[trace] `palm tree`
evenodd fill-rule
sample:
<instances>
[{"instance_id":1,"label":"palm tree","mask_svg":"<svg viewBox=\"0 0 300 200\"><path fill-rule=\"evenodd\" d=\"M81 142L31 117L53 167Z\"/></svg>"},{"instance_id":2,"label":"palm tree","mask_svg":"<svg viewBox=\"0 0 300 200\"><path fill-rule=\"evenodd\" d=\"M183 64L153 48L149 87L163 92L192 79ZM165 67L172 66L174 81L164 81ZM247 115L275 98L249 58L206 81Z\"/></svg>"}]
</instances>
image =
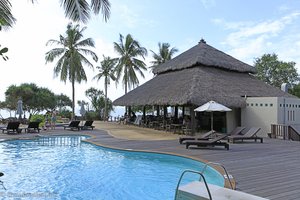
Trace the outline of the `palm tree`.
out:
<instances>
[{"instance_id":1,"label":"palm tree","mask_svg":"<svg viewBox=\"0 0 300 200\"><path fill-rule=\"evenodd\" d=\"M154 61L150 62L153 64L152 68L156 66L166 62L168 60L172 59L173 55L177 52L178 52L178 49L174 47L170 49L170 44L168 43L161 43L159 42L158 44L159 48L159 52L157 53L151 50L151 51L153 54Z\"/></svg>"},{"instance_id":2,"label":"palm tree","mask_svg":"<svg viewBox=\"0 0 300 200\"><path fill-rule=\"evenodd\" d=\"M122 81L125 88L125 94L127 94L127 89L130 88L134 87L140 83L136 74L136 70L144 79L144 75L142 71L143 70L147 70L146 65L142 60L138 59L138 57L142 57L144 60L147 53L147 49L141 46L138 41L134 40L130 34L127 35L124 42L124 38L120 33L119 43L114 42L114 48L116 52L120 55L116 68L115 67L116 78L117 84L123 74L123 79Z\"/></svg>"},{"instance_id":3,"label":"palm tree","mask_svg":"<svg viewBox=\"0 0 300 200\"><path fill-rule=\"evenodd\" d=\"M9 0L0 0L0 31L2 28L7 29L12 27L16 20L13 16L11 12L11 8L12 6Z\"/></svg>"},{"instance_id":4,"label":"palm tree","mask_svg":"<svg viewBox=\"0 0 300 200\"><path fill-rule=\"evenodd\" d=\"M99 14L100 10L102 12L104 20L107 21L110 15L110 2L107 0L91 0L90 4L85 0L63 0L61 4L64 8L65 12L65 16L72 20L76 22L80 22L87 23L90 17L91 11L95 14Z\"/></svg>"},{"instance_id":5,"label":"palm tree","mask_svg":"<svg viewBox=\"0 0 300 200\"><path fill-rule=\"evenodd\" d=\"M61 0L61 6L63 6L65 12L65 16L75 22L80 22L87 23L90 18L92 12L95 14L99 14L100 10L103 15L104 20L107 21L110 16L110 4L109 0L91 0L89 4L86 0ZM15 20L13 16L10 11L12 6L9 0L0 0L0 27L4 26L11 27L15 22ZM33 3L37 0L31 0L32 4Z\"/></svg>"},{"instance_id":6,"label":"palm tree","mask_svg":"<svg viewBox=\"0 0 300 200\"><path fill-rule=\"evenodd\" d=\"M87 78L83 67L83 63L89 67L93 68L93 66L90 62L84 55L88 55L92 57L94 61L98 61L97 55L91 50L86 48L95 47L93 39L89 38L83 40L83 31L87 28L85 27L79 30L79 25L73 26L71 22L67 27L66 36L60 35L58 40L50 39L46 45L58 45L58 47L51 50L47 52L45 57L46 63L51 62L57 59L58 60L55 66L54 71L54 76L56 77L60 75L60 80L64 82L68 79L72 84L72 113L74 118L75 98L75 82L81 83L82 80L87 81Z\"/></svg>"},{"instance_id":7,"label":"palm tree","mask_svg":"<svg viewBox=\"0 0 300 200\"><path fill-rule=\"evenodd\" d=\"M104 78L105 96L105 102L104 115L104 119L107 119L108 114L107 109L107 104L108 100L107 95L107 88L109 84L110 86L110 80L116 81L116 78L114 74L114 68L116 64L117 60L116 59L112 59L108 56L109 57L105 57L103 54L103 61L101 61L101 66L98 66L95 68L99 69L99 73L92 79L97 79L98 82L103 76Z\"/></svg>"}]
</instances>

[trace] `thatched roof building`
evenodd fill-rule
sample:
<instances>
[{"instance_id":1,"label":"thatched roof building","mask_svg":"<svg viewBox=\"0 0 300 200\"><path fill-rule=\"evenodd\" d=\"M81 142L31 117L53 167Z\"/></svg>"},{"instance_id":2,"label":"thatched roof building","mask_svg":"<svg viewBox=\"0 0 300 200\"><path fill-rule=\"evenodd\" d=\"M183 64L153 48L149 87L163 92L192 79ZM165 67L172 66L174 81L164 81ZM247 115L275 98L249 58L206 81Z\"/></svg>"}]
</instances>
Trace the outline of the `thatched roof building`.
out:
<instances>
[{"instance_id":1,"label":"thatched roof building","mask_svg":"<svg viewBox=\"0 0 300 200\"><path fill-rule=\"evenodd\" d=\"M263 82L257 79L252 75L256 72L255 68L232 57L206 44L205 40L201 40L198 45L195 46L171 60L156 67L153 71L157 76L114 101L113 104L122 106L145 105L169 105L173 106L178 105L201 105L211 100L213 100L229 107L236 108L245 106L245 97L295 97Z\"/></svg>"}]
</instances>

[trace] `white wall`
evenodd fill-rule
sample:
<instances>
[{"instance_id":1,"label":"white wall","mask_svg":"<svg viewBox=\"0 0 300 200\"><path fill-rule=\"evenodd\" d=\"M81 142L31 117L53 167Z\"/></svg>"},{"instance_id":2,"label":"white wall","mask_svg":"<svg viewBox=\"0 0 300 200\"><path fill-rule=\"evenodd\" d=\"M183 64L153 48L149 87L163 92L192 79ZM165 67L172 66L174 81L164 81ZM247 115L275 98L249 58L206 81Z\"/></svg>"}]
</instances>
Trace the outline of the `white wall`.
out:
<instances>
[{"instance_id":1,"label":"white wall","mask_svg":"<svg viewBox=\"0 0 300 200\"><path fill-rule=\"evenodd\" d=\"M246 100L247 106L244 108L242 108L241 122L242 126L251 127L255 126L261 128L260 135L266 137L267 133L271 133L271 124L283 124L287 125L296 124L300 124L300 99L298 98L271 97L248 97Z\"/></svg>"},{"instance_id":2,"label":"white wall","mask_svg":"<svg viewBox=\"0 0 300 200\"><path fill-rule=\"evenodd\" d=\"M282 97L278 98L278 124L295 125L296 123L296 125L300 124L300 99L296 98L285 98Z\"/></svg>"},{"instance_id":3,"label":"white wall","mask_svg":"<svg viewBox=\"0 0 300 200\"><path fill-rule=\"evenodd\" d=\"M260 127L261 129L258 135L265 137L267 137L267 133L271 133L271 124L275 123L276 125L278 116L277 112L278 104L278 98L276 97L248 97L246 100L246 107L242 108L241 115L241 125L247 127L245 128L256 127Z\"/></svg>"},{"instance_id":4,"label":"white wall","mask_svg":"<svg viewBox=\"0 0 300 200\"><path fill-rule=\"evenodd\" d=\"M239 121L238 117L241 115L237 112L240 112L240 110L235 108L236 109L232 109L232 111L228 112L226 112L226 123L227 133L231 132L232 130L238 126L239 126L238 121Z\"/></svg>"}]
</instances>

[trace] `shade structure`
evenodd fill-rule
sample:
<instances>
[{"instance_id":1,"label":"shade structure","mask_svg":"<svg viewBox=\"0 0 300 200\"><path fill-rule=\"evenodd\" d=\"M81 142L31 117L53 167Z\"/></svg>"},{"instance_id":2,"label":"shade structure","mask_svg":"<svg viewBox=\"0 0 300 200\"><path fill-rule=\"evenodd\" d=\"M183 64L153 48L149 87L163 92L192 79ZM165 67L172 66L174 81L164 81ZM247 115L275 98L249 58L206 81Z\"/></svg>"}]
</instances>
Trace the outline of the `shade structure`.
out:
<instances>
[{"instance_id":1,"label":"shade structure","mask_svg":"<svg viewBox=\"0 0 300 200\"><path fill-rule=\"evenodd\" d=\"M21 99L19 99L17 103L17 109L16 114L20 115L19 116L20 119L21 117L21 116L23 113L23 103Z\"/></svg>"},{"instance_id":2,"label":"shade structure","mask_svg":"<svg viewBox=\"0 0 300 200\"><path fill-rule=\"evenodd\" d=\"M199 112L210 112L211 114L211 130L213 130L213 112L225 112L232 111L231 109L221 104L214 101L210 101L206 103L199 107L195 109L194 110L194 111Z\"/></svg>"}]
</instances>

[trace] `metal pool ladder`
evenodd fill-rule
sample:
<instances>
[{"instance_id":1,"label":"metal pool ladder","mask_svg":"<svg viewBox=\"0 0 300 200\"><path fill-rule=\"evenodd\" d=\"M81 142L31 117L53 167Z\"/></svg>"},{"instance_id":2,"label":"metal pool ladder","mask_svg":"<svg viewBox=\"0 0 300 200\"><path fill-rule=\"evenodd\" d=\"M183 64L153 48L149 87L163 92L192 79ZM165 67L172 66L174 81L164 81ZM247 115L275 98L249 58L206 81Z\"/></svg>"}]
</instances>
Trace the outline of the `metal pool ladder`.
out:
<instances>
[{"instance_id":1,"label":"metal pool ladder","mask_svg":"<svg viewBox=\"0 0 300 200\"><path fill-rule=\"evenodd\" d=\"M212 165L218 166L222 168L224 170L225 174L223 178L225 179L227 178L230 185L231 189L235 189L233 187L233 185L231 181L230 177L226 169L222 164L213 162L209 162L207 163L206 163L201 172L203 174L204 172L207 168L207 166Z\"/></svg>"},{"instance_id":2,"label":"metal pool ladder","mask_svg":"<svg viewBox=\"0 0 300 200\"><path fill-rule=\"evenodd\" d=\"M209 199L212 200L212 197L209 189L205 178L203 174L201 173L203 172L200 172L192 170L185 170L181 175L176 188L175 199L176 200L178 195L178 190L182 179L185 173L189 173L187 172L192 173L199 174L200 176L200 181L202 177L202 181L203 180L207 191L209 196Z\"/></svg>"},{"instance_id":3,"label":"metal pool ladder","mask_svg":"<svg viewBox=\"0 0 300 200\"><path fill-rule=\"evenodd\" d=\"M0 184L5 191L6 189L4 185L4 182L0 180ZM4 174L5 173L0 172L0 176L1 178Z\"/></svg>"},{"instance_id":4,"label":"metal pool ladder","mask_svg":"<svg viewBox=\"0 0 300 200\"><path fill-rule=\"evenodd\" d=\"M203 180L205 186L210 200L212 200L211 192L210 191L207 183L205 178L203 174L207 168L207 166L212 165L218 166L222 168L224 170L225 174L223 177L225 179L227 178L229 182L231 189L233 189L233 185L231 181L230 177L226 169L222 164L213 162L207 162L202 169L202 171L186 170L182 173L179 180L176 188L175 199L176 200L177 200L178 194L178 190L183 177L185 173L193 173L201 175L199 181Z\"/></svg>"}]
</instances>

